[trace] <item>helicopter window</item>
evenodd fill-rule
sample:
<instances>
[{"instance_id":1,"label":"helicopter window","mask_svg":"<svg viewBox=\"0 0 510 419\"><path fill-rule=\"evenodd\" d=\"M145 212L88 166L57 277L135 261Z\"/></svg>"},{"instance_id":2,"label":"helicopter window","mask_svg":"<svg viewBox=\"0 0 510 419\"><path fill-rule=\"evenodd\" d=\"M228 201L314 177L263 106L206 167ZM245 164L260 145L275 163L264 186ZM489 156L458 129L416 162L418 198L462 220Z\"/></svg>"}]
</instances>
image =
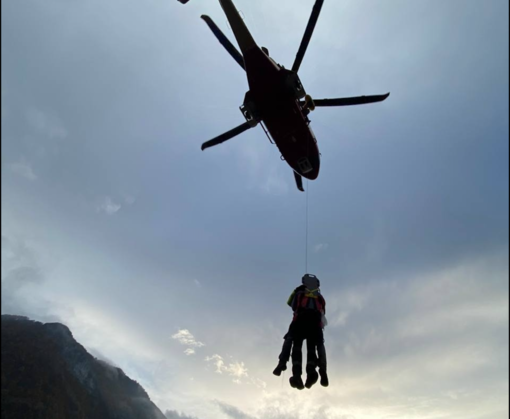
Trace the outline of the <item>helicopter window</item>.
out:
<instances>
[{"instance_id":1,"label":"helicopter window","mask_svg":"<svg viewBox=\"0 0 510 419\"><path fill-rule=\"evenodd\" d=\"M309 162L308 158L304 157L298 161L298 165L302 173L307 173L311 171L312 171L312 167L310 162Z\"/></svg>"}]
</instances>

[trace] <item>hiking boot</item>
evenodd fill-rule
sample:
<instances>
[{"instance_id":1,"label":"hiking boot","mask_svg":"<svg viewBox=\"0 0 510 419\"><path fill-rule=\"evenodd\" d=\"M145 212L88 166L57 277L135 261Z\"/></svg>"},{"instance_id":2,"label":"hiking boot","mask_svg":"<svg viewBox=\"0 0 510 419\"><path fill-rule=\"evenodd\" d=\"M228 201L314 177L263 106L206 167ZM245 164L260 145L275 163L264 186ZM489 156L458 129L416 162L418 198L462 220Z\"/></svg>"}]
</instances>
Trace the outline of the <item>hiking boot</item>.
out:
<instances>
[{"instance_id":1,"label":"hiking boot","mask_svg":"<svg viewBox=\"0 0 510 419\"><path fill-rule=\"evenodd\" d=\"M328 377L326 371L322 370L319 370L321 378L320 383L323 387L327 387L329 386L329 382Z\"/></svg>"},{"instance_id":2,"label":"hiking boot","mask_svg":"<svg viewBox=\"0 0 510 419\"><path fill-rule=\"evenodd\" d=\"M282 372L286 370L287 368L286 364L280 363L279 363L275 369L274 368L273 374L277 376L280 376Z\"/></svg>"},{"instance_id":3,"label":"hiking boot","mask_svg":"<svg viewBox=\"0 0 510 419\"><path fill-rule=\"evenodd\" d=\"M310 389L313 385L317 383L319 376L319 375L315 370L308 373L307 374L307 378L305 383L305 387L308 389Z\"/></svg>"},{"instance_id":4,"label":"hiking boot","mask_svg":"<svg viewBox=\"0 0 510 419\"><path fill-rule=\"evenodd\" d=\"M292 388L295 388L299 390L305 389L304 388L303 382L301 376L293 376L289 378L289 382Z\"/></svg>"}]
</instances>

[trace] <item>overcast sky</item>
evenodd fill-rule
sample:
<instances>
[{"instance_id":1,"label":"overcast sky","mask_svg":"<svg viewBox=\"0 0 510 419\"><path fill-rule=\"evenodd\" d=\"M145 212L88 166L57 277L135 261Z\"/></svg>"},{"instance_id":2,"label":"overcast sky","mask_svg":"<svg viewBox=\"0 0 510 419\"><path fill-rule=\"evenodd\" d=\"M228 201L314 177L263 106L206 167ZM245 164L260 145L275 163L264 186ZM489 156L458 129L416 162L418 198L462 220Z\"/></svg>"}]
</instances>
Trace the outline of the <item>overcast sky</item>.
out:
<instances>
[{"instance_id":1,"label":"overcast sky","mask_svg":"<svg viewBox=\"0 0 510 419\"><path fill-rule=\"evenodd\" d=\"M234 41L218 1L192 0L185 6L174 0L3 0L1 96L2 144L2 313L21 314L42 321L62 321L91 353L118 366L142 384L158 407L171 418L224 419L382 419L499 419L508 418L508 230L509 46L508 2L504 0L327 0L299 74L306 90L315 98L392 93L384 103L346 108L318 109L310 115L322 156L320 177L308 183L309 215L308 270L319 277L327 303L329 324L325 331L331 386L299 392L288 387L289 372L279 379L272 374L291 316L285 300L305 272L305 195L296 190L292 172L259 127L216 148L200 152L201 143L243 122L239 107L248 88L245 74L223 49L199 16L208 13ZM314 1L235 1L258 44L266 47L277 62L291 68Z\"/></svg>"}]
</instances>

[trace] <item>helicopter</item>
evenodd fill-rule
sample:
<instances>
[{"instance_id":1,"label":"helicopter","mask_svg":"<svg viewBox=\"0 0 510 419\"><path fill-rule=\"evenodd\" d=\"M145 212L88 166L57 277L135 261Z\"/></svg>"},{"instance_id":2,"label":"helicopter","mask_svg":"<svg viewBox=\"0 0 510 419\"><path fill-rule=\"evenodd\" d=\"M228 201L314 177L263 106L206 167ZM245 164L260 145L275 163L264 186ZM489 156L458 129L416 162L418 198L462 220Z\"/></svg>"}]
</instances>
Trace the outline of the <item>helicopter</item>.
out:
<instances>
[{"instance_id":1,"label":"helicopter","mask_svg":"<svg viewBox=\"0 0 510 419\"><path fill-rule=\"evenodd\" d=\"M231 56L246 73L249 87L240 109L246 121L242 124L202 144L202 150L221 144L260 124L271 142L277 146L281 154L281 159L286 161L293 170L297 189L304 191L302 177L313 181L318 177L320 166L320 154L315 136L310 126L309 112L318 107L346 106L373 103L385 100L389 94L327 99L314 99L306 93L298 75L298 71L301 65L325 0L316 0L304 34L293 64L290 70L279 64L270 56L267 48L258 46L235 6L231 0L219 0L241 51L240 53L208 15L201 16L217 39ZM177 0L185 4L190 0Z\"/></svg>"}]
</instances>

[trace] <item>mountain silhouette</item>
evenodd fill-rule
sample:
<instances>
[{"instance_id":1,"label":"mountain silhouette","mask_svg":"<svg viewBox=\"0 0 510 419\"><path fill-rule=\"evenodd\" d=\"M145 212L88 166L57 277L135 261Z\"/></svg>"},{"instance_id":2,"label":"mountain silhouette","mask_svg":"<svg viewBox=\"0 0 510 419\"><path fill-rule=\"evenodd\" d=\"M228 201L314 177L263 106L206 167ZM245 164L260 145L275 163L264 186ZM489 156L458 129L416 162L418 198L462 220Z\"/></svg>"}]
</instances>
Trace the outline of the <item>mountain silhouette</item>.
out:
<instances>
[{"instance_id":1,"label":"mountain silhouette","mask_svg":"<svg viewBox=\"0 0 510 419\"><path fill-rule=\"evenodd\" d=\"M22 316L1 315L1 419L166 419L163 414L150 399L145 390L135 381L129 378L122 370L92 356L74 338L69 328L60 323L41 323Z\"/></svg>"}]
</instances>

